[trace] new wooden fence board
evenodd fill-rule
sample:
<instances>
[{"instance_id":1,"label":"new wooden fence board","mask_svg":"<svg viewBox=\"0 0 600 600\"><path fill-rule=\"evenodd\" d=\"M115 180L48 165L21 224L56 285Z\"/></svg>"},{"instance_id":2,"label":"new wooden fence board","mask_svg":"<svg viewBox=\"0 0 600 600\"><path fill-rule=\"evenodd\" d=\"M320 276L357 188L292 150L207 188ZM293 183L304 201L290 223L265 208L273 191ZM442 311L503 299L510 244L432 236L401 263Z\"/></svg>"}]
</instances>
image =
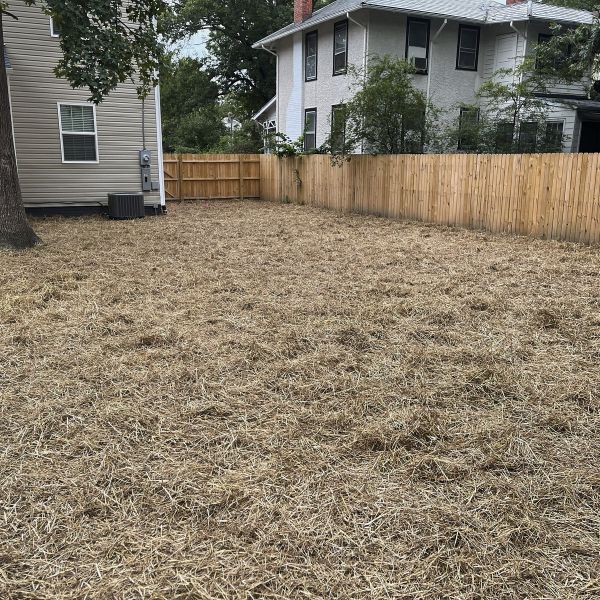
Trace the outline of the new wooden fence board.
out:
<instances>
[{"instance_id":1,"label":"new wooden fence board","mask_svg":"<svg viewBox=\"0 0 600 600\"><path fill-rule=\"evenodd\" d=\"M585 232L583 242L590 243L594 242L594 231L597 231L598 225L597 219L595 219L595 212L600 210L600 193L598 188L600 187L600 176L598 172L600 169L600 155L596 154L590 156L590 172L591 174L590 183L585 192L588 199L588 205L587 216L585 226Z\"/></svg>"},{"instance_id":2,"label":"new wooden fence board","mask_svg":"<svg viewBox=\"0 0 600 600\"><path fill-rule=\"evenodd\" d=\"M260 155L233 155L217 154L205 155L183 154L166 154L164 158L165 176L165 190L168 198L184 200L203 200L239 198L260 198L261 192Z\"/></svg>"},{"instance_id":3,"label":"new wooden fence board","mask_svg":"<svg viewBox=\"0 0 600 600\"><path fill-rule=\"evenodd\" d=\"M280 201L285 198L341 211L417 220L553 239L598 243L600 238L600 155L562 154L541 155L433 155L357 156L336 166L328 156L309 156L285 159L269 156L260 156L260 165L253 166L247 177L258 177L260 181L249 179L244 185L257 185L252 190L266 200ZM225 193L228 184L236 186L235 175L220 163L212 176L220 179L218 193ZM177 182L170 177L166 185L171 195L177 195ZM171 176L175 174L177 164L165 160Z\"/></svg>"}]
</instances>

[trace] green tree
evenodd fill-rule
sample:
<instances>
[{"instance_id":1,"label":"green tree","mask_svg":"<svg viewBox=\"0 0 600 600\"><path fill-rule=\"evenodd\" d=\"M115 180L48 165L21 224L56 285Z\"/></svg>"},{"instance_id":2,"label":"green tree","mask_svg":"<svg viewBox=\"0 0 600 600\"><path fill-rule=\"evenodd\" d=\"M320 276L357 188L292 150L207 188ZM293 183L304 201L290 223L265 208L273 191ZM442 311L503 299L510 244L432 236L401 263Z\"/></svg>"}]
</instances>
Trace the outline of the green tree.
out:
<instances>
[{"instance_id":1,"label":"green tree","mask_svg":"<svg viewBox=\"0 0 600 600\"><path fill-rule=\"evenodd\" d=\"M207 67L206 62L194 58L184 57L177 60L171 57L161 69L161 103L163 123L163 140L165 149L171 152L175 151L204 152L216 144L225 132L225 128L222 122L223 116L219 101L219 88L215 80L213 72Z\"/></svg>"},{"instance_id":2,"label":"green tree","mask_svg":"<svg viewBox=\"0 0 600 600\"><path fill-rule=\"evenodd\" d=\"M522 68L515 70L504 69L497 71L492 79L484 83L478 91L479 105L462 107L460 118L448 128L446 145L448 150L470 153L511 153L556 152L561 151L563 139L561 131L548 125L548 101L543 97L547 92L548 79L532 68L532 62L527 62Z\"/></svg>"},{"instance_id":3,"label":"green tree","mask_svg":"<svg viewBox=\"0 0 600 600\"><path fill-rule=\"evenodd\" d=\"M248 154L259 153L263 146L263 141L259 130L255 122L246 120L240 123L239 127L233 129L226 132L210 150L216 153Z\"/></svg>"},{"instance_id":4,"label":"green tree","mask_svg":"<svg viewBox=\"0 0 600 600\"><path fill-rule=\"evenodd\" d=\"M212 64L219 75L219 84L223 95L234 92L243 100L245 113L247 118L270 100L275 94L275 57L265 51L251 48L257 41L290 23L293 19L293 0L176 0L174 4L174 17L167 20L167 25L172 39L177 40L204 30L209 31L208 48ZM327 4L332 0L322 0L315 4L315 9Z\"/></svg>"},{"instance_id":5,"label":"green tree","mask_svg":"<svg viewBox=\"0 0 600 600\"><path fill-rule=\"evenodd\" d=\"M600 4L597 0L546 0L546 4L561 6L578 9L592 11L597 10Z\"/></svg>"},{"instance_id":6,"label":"green tree","mask_svg":"<svg viewBox=\"0 0 600 600\"><path fill-rule=\"evenodd\" d=\"M165 0L22 0L29 5L38 4L61 28L60 42L63 55L55 71L57 76L65 78L75 87L89 89L91 101L98 103L121 83L131 79L136 80L139 97L145 97L155 84L164 49L158 40L156 20L166 14L168 8ZM0 59L0 247L24 248L34 246L39 240L27 220L23 205L13 141L7 78L4 61ZM3 20L14 17L8 12L8 0L0 0L0 49L4 46Z\"/></svg>"},{"instance_id":7,"label":"green tree","mask_svg":"<svg viewBox=\"0 0 600 600\"><path fill-rule=\"evenodd\" d=\"M598 86L595 80L600 72L600 22L598 15L600 8L600 0L552 0L547 3L556 5L587 10L594 14L592 23L569 27L557 24L552 27L553 38L537 48L538 64L548 77L559 78L565 82L587 81L592 96L598 97Z\"/></svg>"},{"instance_id":8,"label":"green tree","mask_svg":"<svg viewBox=\"0 0 600 600\"><path fill-rule=\"evenodd\" d=\"M329 144L334 154L349 154L360 148L372 154L389 154L422 153L428 145L434 142L434 124L438 116L439 112L426 97L425 93L415 87L413 77L414 67L404 60L385 56L370 61L366 74L358 69L350 68L355 93L351 100L344 105L343 110L333 121Z\"/></svg>"},{"instance_id":9,"label":"green tree","mask_svg":"<svg viewBox=\"0 0 600 600\"><path fill-rule=\"evenodd\" d=\"M260 130L256 123L248 118L245 111L245 107L244 98L235 93L231 93L222 100L220 107L223 120L229 123L224 133L210 150L211 152L240 154L257 153L261 151L263 144Z\"/></svg>"}]
</instances>

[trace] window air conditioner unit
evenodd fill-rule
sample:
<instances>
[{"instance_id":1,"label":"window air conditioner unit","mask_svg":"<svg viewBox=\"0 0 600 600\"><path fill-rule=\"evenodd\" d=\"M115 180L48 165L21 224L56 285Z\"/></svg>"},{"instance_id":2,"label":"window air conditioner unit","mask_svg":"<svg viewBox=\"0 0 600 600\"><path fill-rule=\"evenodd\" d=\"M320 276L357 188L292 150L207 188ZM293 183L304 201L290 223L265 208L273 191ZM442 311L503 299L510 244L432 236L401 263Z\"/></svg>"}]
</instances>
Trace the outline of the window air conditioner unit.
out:
<instances>
[{"instance_id":1,"label":"window air conditioner unit","mask_svg":"<svg viewBox=\"0 0 600 600\"><path fill-rule=\"evenodd\" d=\"M122 220L142 218L145 217L144 193L113 193L108 195L108 210L110 219Z\"/></svg>"},{"instance_id":2,"label":"window air conditioner unit","mask_svg":"<svg viewBox=\"0 0 600 600\"><path fill-rule=\"evenodd\" d=\"M410 60L411 63L415 68L417 72L427 71L428 67L428 59L426 58L416 57L412 56Z\"/></svg>"}]
</instances>

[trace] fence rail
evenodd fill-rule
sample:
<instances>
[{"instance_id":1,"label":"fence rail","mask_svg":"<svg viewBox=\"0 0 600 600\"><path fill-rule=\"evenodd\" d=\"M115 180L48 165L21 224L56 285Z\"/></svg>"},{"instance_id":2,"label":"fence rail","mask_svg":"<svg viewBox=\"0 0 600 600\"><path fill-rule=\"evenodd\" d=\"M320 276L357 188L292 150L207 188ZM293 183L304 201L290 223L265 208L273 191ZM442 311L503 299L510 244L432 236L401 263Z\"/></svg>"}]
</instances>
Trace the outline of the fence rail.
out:
<instances>
[{"instance_id":1,"label":"fence rail","mask_svg":"<svg viewBox=\"0 0 600 600\"><path fill-rule=\"evenodd\" d=\"M339 166L332 165L329 157L317 155L282 159L269 156L261 156L260 189L262 199L279 201L286 198L290 201L342 211L367 214L526 235L542 238L592 243L600 243L600 154L546 154L542 155L441 155L357 156Z\"/></svg>"},{"instance_id":2,"label":"fence rail","mask_svg":"<svg viewBox=\"0 0 600 600\"><path fill-rule=\"evenodd\" d=\"M206 200L243 198L260 198L260 155L225 155L165 154L164 159L165 183L166 196L170 199L185 200Z\"/></svg>"}]
</instances>

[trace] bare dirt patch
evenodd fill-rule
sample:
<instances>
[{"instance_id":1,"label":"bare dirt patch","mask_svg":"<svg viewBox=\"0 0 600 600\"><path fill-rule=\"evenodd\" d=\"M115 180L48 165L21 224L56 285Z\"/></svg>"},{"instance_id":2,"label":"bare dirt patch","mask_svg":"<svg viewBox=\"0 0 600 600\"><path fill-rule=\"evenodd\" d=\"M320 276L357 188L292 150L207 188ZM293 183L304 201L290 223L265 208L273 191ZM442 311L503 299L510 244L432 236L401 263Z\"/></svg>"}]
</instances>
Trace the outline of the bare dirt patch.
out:
<instances>
[{"instance_id":1,"label":"bare dirt patch","mask_svg":"<svg viewBox=\"0 0 600 600\"><path fill-rule=\"evenodd\" d=\"M2 253L0 276L0 599L201 599L364 598L433 599L591 599L600 597L600 253L598 249L330 213L301 207L246 202L172 206L168 217L120 224L96 219L38 221L35 226L47 245L28 253Z\"/></svg>"}]
</instances>

